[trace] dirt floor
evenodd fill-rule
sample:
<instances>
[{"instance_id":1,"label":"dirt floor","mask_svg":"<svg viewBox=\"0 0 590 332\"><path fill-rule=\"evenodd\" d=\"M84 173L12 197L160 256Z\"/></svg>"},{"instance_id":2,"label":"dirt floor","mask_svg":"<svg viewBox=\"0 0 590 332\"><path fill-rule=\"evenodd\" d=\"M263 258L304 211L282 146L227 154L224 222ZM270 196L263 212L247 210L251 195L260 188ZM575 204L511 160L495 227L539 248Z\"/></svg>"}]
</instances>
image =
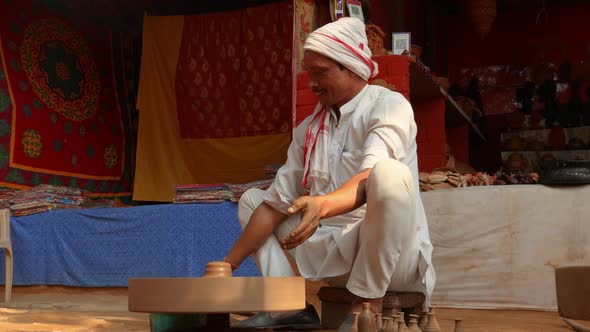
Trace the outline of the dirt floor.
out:
<instances>
[{"instance_id":1,"label":"dirt floor","mask_svg":"<svg viewBox=\"0 0 590 332\"><path fill-rule=\"evenodd\" d=\"M0 306L0 331L106 331L118 332L133 331L149 331L148 314L130 313L127 309L127 290L123 288L81 288L33 286L31 287L14 287L11 303ZM531 331L571 331L561 320L556 312L523 311L511 310L475 310L436 308L437 317L443 332L453 331L453 318L463 318L465 331L506 331L510 332ZM320 306L316 294L321 283L308 283L307 295L310 301L320 311ZM590 327L590 322L578 321ZM5 291L0 287L1 295Z\"/></svg>"}]
</instances>

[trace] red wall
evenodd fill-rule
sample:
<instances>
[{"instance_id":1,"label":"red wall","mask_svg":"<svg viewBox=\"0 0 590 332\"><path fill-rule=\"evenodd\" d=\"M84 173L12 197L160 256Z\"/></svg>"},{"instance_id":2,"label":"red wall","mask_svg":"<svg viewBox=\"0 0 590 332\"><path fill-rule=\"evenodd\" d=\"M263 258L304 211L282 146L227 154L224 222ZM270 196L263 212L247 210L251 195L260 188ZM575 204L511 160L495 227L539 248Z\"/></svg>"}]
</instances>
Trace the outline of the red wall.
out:
<instances>
[{"instance_id":1,"label":"red wall","mask_svg":"<svg viewBox=\"0 0 590 332\"><path fill-rule=\"evenodd\" d=\"M419 169L424 172L430 172L445 165L445 144L447 140L447 134L445 130L445 102L442 97L430 99L413 101L412 105L416 122L418 127L418 133L417 137Z\"/></svg>"}]
</instances>

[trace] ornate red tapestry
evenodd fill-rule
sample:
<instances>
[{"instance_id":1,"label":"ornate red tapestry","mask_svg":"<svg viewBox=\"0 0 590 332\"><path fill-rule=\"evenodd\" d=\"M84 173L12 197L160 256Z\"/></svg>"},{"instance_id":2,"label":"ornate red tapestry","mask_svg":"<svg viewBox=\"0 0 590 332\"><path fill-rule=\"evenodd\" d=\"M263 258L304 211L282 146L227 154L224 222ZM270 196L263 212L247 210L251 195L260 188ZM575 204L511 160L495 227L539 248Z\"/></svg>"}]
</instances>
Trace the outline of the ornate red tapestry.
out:
<instances>
[{"instance_id":1,"label":"ornate red tapestry","mask_svg":"<svg viewBox=\"0 0 590 332\"><path fill-rule=\"evenodd\" d=\"M98 179L117 179L122 176L124 156L124 137L116 90L114 84L110 33L93 26L77 28L62 17L26 8L24 2L19 1L17 5L7 6L9 20L3 20L0 29L5 46L3 50L6 77L14 104L21 107L12 113L12 130L10 160L11 167L48 173ZM27 12L34 15L21 16Z\"/></svg>"},{"instance_id":2,"label":"ornate red tapestry","mask_svg":"<svg viewBox=\"0 0 590 332\"><path fill-rule=\"evenodd\" d=\"M128 64L124 59L125 50L130 48L129 42L96 23L69 16L67 11L57 3L50 8L42 1L15 1L3 8L0 20L0 49L2 61L0 68L0 184L4 186L24 187L45 183L85 188L95 193L106 194L131 193L131 173L130 164L127 160L131 145L126 140L132 139L129 113L131 109L128 90L131 86L124 73Z\"/></svg>"},{"instance_id":3,"label":"ornate red tapestry","mask_svg":"<svg viewBox=\"0 0 590 332\"><path fill-rule=\"evenodd\" d=\"M228 138L232 137L268 135L290 132L292 117L290 113L292 84L291 75L292 54L293 6L288 0L277 3L235 11L186 16L176 75L176 90L178 122L182 138Z\"/></svg>"}]
</instances>

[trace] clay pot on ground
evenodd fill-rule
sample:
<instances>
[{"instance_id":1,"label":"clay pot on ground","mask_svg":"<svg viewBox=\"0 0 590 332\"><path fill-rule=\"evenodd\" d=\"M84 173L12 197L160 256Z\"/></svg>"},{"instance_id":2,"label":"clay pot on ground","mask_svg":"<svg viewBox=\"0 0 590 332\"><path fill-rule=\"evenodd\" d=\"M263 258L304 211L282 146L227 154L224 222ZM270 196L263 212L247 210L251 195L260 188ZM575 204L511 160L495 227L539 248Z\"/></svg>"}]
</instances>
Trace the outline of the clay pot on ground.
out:
<instances>
[{"instance_id":1,"label":"clay pot on ground","mask_svg":"<svg viewBox=\"0 0 590 332\"><path fill-rule=\"evenodd\" d=\"M374 318L373 313L370 307L370 303L366 302L362 302L362 309L359 315L358 320L358 332L371 332L375 330L375 322Z\"/></svg>"},{"instance_id":2,"label":"clay pot on ground","mask_svg":"<svg viewBox=\"0 0 590 332\"><path fill-rule=\"evenodd\" d=\"M426 326L421 330L424 332L439 332L441 331L440 326L432 309L431 308L431 312L427 313L428 319Z\"/></svg>"}]
</instances>

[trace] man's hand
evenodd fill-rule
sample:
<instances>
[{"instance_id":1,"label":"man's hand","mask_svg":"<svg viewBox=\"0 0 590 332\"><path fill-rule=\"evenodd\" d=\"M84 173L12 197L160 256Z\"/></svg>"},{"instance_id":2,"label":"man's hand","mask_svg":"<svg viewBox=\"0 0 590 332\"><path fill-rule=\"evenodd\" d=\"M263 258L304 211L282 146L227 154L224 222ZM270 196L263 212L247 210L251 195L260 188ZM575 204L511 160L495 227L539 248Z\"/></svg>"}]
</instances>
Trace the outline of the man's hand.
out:
<instances>
[{"instance_id":1,"label":"man's hand","mask_svg":"<svg viewBox=\"0 0 590 332\"><path fill-rule=\"evenodd\" d=\"M310 236L314 234L319 225L320 219L320 208L316 197L302 196L293 202L293 203L288 210L288 214L292 215L298 212L302 213L301 219L299 225L292 230L288 237L281 240L281 245L283 249L289 250L299 245L309 238Z\"/></svg>"},{"instance_id":2,"label":"man's hand","mask_svg":"<svg viewBox=\"0 0 590 332\"><path fill-rule=\"evenodd\" d=\"M319 226L319 222L321 218L327 218L350 212L366 203L366 199L364 186L372 169L368 169L355 175L342 186L331 193L325 195L315 196L303 196L294 201L288 210L288 214L292 215L298 212L302 213L301 220L298 226L294 228L286 238L280 240L282 248L288 250L296 247L313 235Z\"/></svg>"}]
</instances>

